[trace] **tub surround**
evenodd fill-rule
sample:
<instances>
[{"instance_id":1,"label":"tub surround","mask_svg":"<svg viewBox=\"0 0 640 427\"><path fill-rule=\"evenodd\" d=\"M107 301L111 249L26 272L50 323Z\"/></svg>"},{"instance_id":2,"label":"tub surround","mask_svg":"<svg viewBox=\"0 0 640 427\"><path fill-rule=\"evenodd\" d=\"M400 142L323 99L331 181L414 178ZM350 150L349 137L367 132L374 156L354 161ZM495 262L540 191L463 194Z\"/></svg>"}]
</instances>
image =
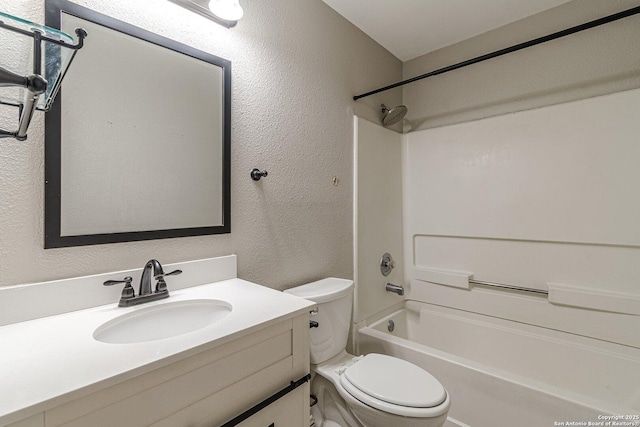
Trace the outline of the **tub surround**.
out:
<instances>
[{"instance_id":1,"label":"tub surround","mask_svg":"<svg viewBox=\"0 0 640 427\"><path fill-rule=\"evenodd\" d=\"M637 138L640 126L635 113L640 105L640 88L627 91L469 122L409 133L403 136L404 244L404 267L408 298L531 324L640 348L638 329L640 325L640 297L638 290L640 236L637 225L640 207L638 198L628 196L635 193L640 173L634 161L640 154ZM519 286L549 292L548 299L469 285L469 275L475 280Z\"/></svg>"},{"instance_id":2,"label":"tub surround","mask_svg":"<svg viewBox=\"0 0 640 427\"><path fill-rule=\"evenodd\" d=\"M360 322L396 303L403 298L385 290L385 284L389 282L399 285L404 283L404 268L402 208L403 198L401 161L402 147L402 135L360 117L353 116L354 134L354 234L354 280L356 288L354 310L354 322ZM388 276L383 276L375 261L380 260L384 253L390 253L396 264Z\"/></svg>"},{"instance_id":3,"label":"tub surround","mask_svg":"<svg viewBox=\"0 0 640 427\"><path fill-rule=\"evenodd\" d=\"M179 285L167 278L171 298L141 305L145 307L192 299L215 299L225 301L232 306L232 311L227 317L205 328L172 338L136 344L107 344L96 341L92 336L96 328L110 320L141 307L119 308L117 304L120 289L112 296L109 304L32 320L14 323L0 327L0 341L5 349L0 355L0 395L4 396L0 404L0 425L11 423L169 365L206 351L217 348L296 316L306 316L314 303L236 278L187 288L184 281ZM92 286L82 286L97 291L103 291L102 281L105 277L114 278L123 274L118 272L89 278L71 279L72 287L80 283L94 282ZM223 265L236 262L234 256L182 264L186 275L190 265L196 269L219 263ZM12 299L21 289L29 295L36 289L44 291L48 284L55 288L64 285L62 281L28 286L13 290ZM23 300L21 305L28 306L28 300Z\"/></svg>"},{"instance_id":4,"label":"tub surround","mask_svg":"<svg viewBox=\"0 0 640 427\"><path fill-rule=\"evenodd\" d=\"M355 254L357 291L354 336L359 355L379 352L411 361L430 371L452 393L452 418L476 426L512 426L525 420L532 425L552 425L555 420L591 418L595 422L599 413L636 414L640 407L636 373L640 368L640 296L638 289L640 236L637 225L640 205L634 195L640 175L634 161L640 154L637 138L640 128L635 113L640 105L640 88L627 91L403 134L399 140L381 127L356 118L356 171L381 170L372 181L367 174L356 173L356 231L371 222L385 232L401 223L403 236L394 235L380 247L370 233L356 233ZM427 303L427 307L442 307L446 314L432 315L433 310L407 310L408 339L386 333L386 321L378 325L382 330L369 327L403 299ZM400 280L383 278L375 262L388 248L401 241L403 272ZM387 155L388 165L373 167L379 144L382 150L400 149L401 157ZM405 296L381 295L385 281L405 285ZM520 291L484 286L479 282L516 286ZM393 223L392 210L402 203L402 219ZM394 185L394 170L401 170L402 185ZM376 153L364 157L357 148L371 150ZM389 211L382 222L374 215ZM402 321L395 321L396 330L403 330Z\"/></svg>"}]
</instances>

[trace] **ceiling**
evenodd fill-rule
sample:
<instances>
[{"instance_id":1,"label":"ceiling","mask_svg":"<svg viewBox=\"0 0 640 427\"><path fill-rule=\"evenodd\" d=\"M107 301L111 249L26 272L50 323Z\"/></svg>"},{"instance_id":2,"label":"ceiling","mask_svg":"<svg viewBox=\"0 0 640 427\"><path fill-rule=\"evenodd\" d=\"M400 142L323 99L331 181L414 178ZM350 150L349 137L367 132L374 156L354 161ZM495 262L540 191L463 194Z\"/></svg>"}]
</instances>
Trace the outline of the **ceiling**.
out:
<instances>
[{"instance_id":1,"label":"ceiling","mask_svg":"<svg viewBox=\"0 0 640 427\"><path fill-rule=\"evenodd\" d=\"M327 4L404 62L438 49L461 41L565 3L571 0L322 0Z\"/></svg>"}]
</instances>

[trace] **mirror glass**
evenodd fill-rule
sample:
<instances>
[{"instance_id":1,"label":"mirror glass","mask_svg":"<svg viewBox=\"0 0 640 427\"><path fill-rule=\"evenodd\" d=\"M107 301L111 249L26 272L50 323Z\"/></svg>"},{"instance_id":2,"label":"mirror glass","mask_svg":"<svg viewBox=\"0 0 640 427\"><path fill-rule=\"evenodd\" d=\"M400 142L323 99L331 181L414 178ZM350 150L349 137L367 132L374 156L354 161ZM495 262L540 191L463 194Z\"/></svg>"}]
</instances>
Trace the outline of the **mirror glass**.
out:
<instances>
[{"instance_id":1,"label":"mirror glass","mask_svg":"<svg viewBox=\"0 0 640 427\"><path fill-rule=\"evenodd\" d=\"M46 115L46 170L45 247L57 247L221 233L229 232L230 62L65 1L47 0L47 25L66 31L81 27L89 34L68 72L52 110Z\"/></svg>"}]
</instances>

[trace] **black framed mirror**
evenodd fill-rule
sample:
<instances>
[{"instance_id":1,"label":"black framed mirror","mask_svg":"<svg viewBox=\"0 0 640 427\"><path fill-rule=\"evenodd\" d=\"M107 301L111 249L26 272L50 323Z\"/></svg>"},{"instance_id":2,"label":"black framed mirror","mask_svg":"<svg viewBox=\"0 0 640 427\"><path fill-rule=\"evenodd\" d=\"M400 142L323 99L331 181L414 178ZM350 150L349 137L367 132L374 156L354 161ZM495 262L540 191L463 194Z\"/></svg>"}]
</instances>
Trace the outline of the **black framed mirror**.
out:
<instances>
[{"instance_id":1,"label":"black framed mirror","mask_svg":"<svg viewBox=\"0 0 640 427\"><path fill-rule=\"evenodd\" d=\"M89 33L82 54L78 55L50 112L46 115L45 144L45 248L75 246L224 233L230 233L230 155L231 65L229 61L63 0L46 0L46 25L63 30L80 27Z\"/></svg>"}]
</instances>

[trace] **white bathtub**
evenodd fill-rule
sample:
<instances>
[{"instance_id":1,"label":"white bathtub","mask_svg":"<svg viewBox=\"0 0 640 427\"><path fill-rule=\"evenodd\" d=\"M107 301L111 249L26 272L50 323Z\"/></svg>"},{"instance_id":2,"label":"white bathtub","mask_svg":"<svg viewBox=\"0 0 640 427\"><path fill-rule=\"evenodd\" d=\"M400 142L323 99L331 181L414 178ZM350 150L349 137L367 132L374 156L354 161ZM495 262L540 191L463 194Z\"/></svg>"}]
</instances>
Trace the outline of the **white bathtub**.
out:
<instances>
[{"instance_id":1,"label":"white bathtub","mask_svg":"<svg viewBox=\"0 0 640 427\"><path fill-rule=\"evenodd\" d=\"M640 425L640 419L633 419L640 414L640 349L629 347L529 325L419 302L407 301L403 308L359 330L357 343L362 354L376 352L396 356L419 365L438 378L452 396L449 425L468 425L474 427L550 426L573 425L569 422L584 422L585 426L601 421L606 425L606 416L619 415L629 418L619 418L616 422L630 422L622 425ZM393 332L387 331L390 319L396 325Z\"/></svg>"}]
</instances>

